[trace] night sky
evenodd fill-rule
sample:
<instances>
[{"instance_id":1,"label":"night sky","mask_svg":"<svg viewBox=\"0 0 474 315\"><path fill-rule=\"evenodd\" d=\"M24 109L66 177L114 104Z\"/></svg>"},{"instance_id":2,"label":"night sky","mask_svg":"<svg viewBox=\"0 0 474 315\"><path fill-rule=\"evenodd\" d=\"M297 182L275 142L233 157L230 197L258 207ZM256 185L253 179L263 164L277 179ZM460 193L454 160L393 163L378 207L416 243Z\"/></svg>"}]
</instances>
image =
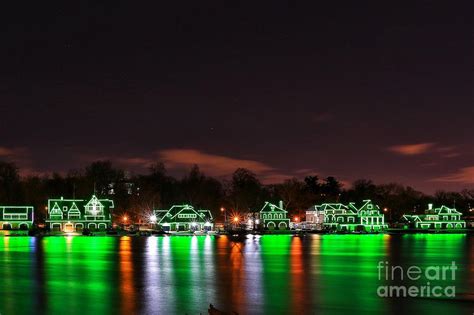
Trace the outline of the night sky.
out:
<instances>
[{"instance_id":1,"label":"night sky","mask_svg":"<svg viewBox=\"0 0 474 315\"><path fill-rule=\"evenodd\" d=\"M332 6L301 7L280 2L258 3L250 0L246 5L227 1L197 1L148 6L133 2L112 2L106 5L81 1L61 7L45 1L3 9L0 80L0 159L17 162L24 175L66 170L85 166L96 159L109 159L133 173L145 172L151 161L163 160L173 174L180 174L196 162L207 174L225 178L238 167L250 168L266 183L313 174L336 177L348 184L358 178L371 178L377 183L396 181L429 193L439 189L474 188L473 19L474 6L470 3L420 1L402 6L396 2L352 3L335 2Z\"/></svg>"}]
</instances>

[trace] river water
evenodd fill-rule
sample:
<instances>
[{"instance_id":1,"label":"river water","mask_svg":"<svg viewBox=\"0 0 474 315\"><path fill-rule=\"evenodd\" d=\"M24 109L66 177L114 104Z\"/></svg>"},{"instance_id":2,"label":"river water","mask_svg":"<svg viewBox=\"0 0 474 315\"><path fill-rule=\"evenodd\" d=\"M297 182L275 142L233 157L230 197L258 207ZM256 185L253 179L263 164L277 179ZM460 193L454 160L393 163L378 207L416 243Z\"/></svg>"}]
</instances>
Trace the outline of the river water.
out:
<instances>
[{"instance_id":1,"label":"river water","mask_svg":"<svg viewBox=\"0 0 474 315\"><path fill-rule=\"evenodd\" d=\"M310 235L302 237L282 236L249 236L245 242L231 242L226 236L162 237L0 237L0 311L2 315L19 314L206 314L210 302L218 309L247 314L472 314L474 310L474 237L463 235ZM384 266L397 266L401 269L416 266L424 270L429 267L451 265L456 264L455 278L428 281L426 276L416 281L396 277L393 281L386 277ZM427 284L432 286L455 287L455 296L380 297L380 287L396 284L422 286Z\"/></svg>"}]
</instances>

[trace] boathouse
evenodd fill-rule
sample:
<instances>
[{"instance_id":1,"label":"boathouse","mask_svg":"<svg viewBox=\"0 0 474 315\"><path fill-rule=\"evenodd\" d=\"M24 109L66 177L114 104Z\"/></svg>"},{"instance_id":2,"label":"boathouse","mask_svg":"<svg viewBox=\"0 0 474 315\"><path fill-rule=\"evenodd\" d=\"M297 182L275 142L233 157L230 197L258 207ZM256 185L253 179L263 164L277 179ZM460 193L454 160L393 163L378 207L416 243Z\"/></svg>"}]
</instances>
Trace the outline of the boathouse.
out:
<instances>
[{"instance_id":1,"label":"boathouse","mask_svg":"<svg viewBox=\"0 0 474 315\"><path fill-rule=\"evenodd\" d=\"M78 199L65 199L62 197L58 199L48 199L48 215L46 221L52 231L72 232L81 231L86 228L93 230L104 230L111 226L112 221L110 209L114 208L114 204L112 200L108 199L100 199L93 195L90 200Z\"/></svg>"},{"instance_id":2,"label":"boathouse","mask_svg":"<svg viewBox=\"0 0 474 315\"><path fill-rule=\"evenodd\" d=\"M433 208L433 204L428 204L428 208L424 214L403 215L403 219L408 223L409 227L420 229L433 229L437 230L446 229L459 229L466 228L466 221L461 220L461 213L454 208L450 208L443 205L438 208Z\"/></svg>"},{"instance_id":3,"label":"boathouse","mask_svg":"<svg viewBox=\"0 0 474 315\"><path fill-rule=\"evenodd\" d=\"M203 230L208 231L213 229L213 218L210 210L197 210L191 205L184 204L182 205L173 205L169 210L155 210L154 213L156 217L157 223L165 231L198 231Z\"/></svg>"},{"instance_id":4,"label":"boathouse","mask_svg":"<svg viewBox=\"0 0 474 315\"><path fill-rule=\"evenodd\" d=\"M371 200L364 200L362 205L358 208L355 203L352 202L347 205L340 203L326 203L315 207L319 211L324 213L324 219L323 228L325 229L339 231L359 231L374 232L381 231L387 228L387 224L385 224L384 214L380 212L380 207L372 203Z\"/></svg>"},{"instance_id":5,"label":"boathouse","mask_svg":"<svg viewBox=\"0 0 474 315\"><path fill-rule=\"evenodd\" d=\"M271 229L269 230L276 229L289 229L290 221L289 217L287 219L288 212L284 209L282 200L280 201L278 206L269 202L265 202L265 204L260 211L260 218L264 228Z\"/></svg>"},{"instance_id":6,"label":"boathouse","mask_svg":"<svg viewBox=\"0 0 474 315\"><path fill-rule=\"evenodd\" d=\"M0 229L7 230L18 229L22 230L26 230L30 228L33 224L34 218L34 208L31 206L0 206Z\"/></svg>"}]
</instances>

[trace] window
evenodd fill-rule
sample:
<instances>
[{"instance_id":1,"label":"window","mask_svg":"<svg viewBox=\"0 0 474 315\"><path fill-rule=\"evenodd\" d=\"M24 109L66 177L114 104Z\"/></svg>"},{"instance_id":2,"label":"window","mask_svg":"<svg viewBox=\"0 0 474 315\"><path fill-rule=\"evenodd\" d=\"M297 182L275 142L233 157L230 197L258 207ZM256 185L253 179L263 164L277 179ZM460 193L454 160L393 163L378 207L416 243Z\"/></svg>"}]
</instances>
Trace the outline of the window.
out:
<instances>
[{"instance_id":1,"label":"window","mask_svg":"<svg viewBox=\"0 0 474 315\"><path fill-rule=\"evenodd\" d=\"M85 206L86 214L87 215L97 216L101 216L105 215L103 214L104 206L96 199L98 198L94 198Z\"/></svg>"},{"instance_id":2,"label":"window","mask_svg":"<svg viewBox=\"0 0 474 315\"><path fill-rule=\"evenodd\" d=\"M4 213L4 220L27 220L27 215L26 213L22 214L16 213L17 214L8 213Z\"/></svg>"},{"instance_id":3,"label":"window","mask_svg":"<svg viewBox=\"0 0 474 315\"><path fill-rule=\"evenodd\" d=\"M63 211L67 211L68 210L67 206L63 206Z\"/></svg>"},{"instance_id":4,"label":"window","mask_svg":"<svg viewBox=\"0 0 474 315\"><path fill-rule=\"evenodd\" d=\"M80 219L81 215L80 211L78 210L71 209L68 213L68 219Z\"/></svg>"}]
</instances>

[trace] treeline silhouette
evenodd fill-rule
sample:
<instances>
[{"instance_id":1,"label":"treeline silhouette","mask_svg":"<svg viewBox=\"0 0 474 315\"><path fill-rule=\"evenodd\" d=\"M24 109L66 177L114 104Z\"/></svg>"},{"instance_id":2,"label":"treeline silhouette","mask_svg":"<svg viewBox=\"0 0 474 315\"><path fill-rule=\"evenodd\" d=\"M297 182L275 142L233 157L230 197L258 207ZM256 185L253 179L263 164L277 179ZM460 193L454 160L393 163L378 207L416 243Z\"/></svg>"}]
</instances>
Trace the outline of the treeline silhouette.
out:
<instances>
[{"instance_id":1,"label":"treeline silhouette","mask_svg":"<svg viewBox=\"0 0 474 315\"><path fill-rule=\"evenodd\" d=\"M42 222L47 214L47 199L63 196L67 198L88 198L94 193L98 196L111 198L115 201L114 217L126 214L134 221L146 221L153 209L166 209L175 204L189 203L196 207L211 210L216 220L222 221L223 215L222 208L226 210L226 215L237 214L259 211L265 201L277 202L282 200L291 217L298 216L304 220L305 210L314 205L329 202L360 202L365 199L371 199L386 211L387 218L396 221L405 213L423 213L428 203L453 207L466 214L474 203L474 190L464 190L460 192L437 191L434 195L427 195L410 187L395 183L377 184L367 179L359 179L352 183L351 187L345 187L334 177L320 178L316 175L308 175L302 180L295 178L277 184L265 185L249 170L241 168L237 169L228 180L220 180L204 174L197 165L193 166L185 176L178 178L168 175L164 164L159 162L150 166L147 174L127 176L125 171L116 167L109 161L98 161L92 163L83 169L71 170L65 176L56 173L46 176L32 176L20 177L18 168L14 163L0 162L0 205L31 205L35 207L35 219Z\"/></svg>"}]
</instances>

